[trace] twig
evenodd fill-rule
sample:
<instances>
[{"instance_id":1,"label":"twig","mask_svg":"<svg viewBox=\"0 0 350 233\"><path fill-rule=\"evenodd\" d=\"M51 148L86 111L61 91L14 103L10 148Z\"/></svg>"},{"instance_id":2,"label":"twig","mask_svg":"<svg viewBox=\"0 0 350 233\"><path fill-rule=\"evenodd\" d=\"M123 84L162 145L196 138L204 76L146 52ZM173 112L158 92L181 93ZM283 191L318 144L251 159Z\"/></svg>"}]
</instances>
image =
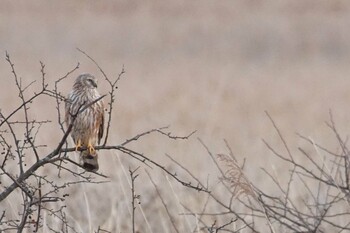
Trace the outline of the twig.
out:
<instances>
[{"instance_id":1,"label":"twig","mask_svg":"<svg viewBox=\"0 0 350 233\"><path fill-rule=\"evenodd\" d=\"M129 170L131 181L131 187L132 203L131 201L132 207L132 232L135 233L135 209L136 209L135 205L135 201L136 199L138 200L140 199L140 195L136 195L135 192L135 181L138 176L139 175L134 173L140 168L138 166L135 170L131 170L131 168L129 168Z\"/></svg>"}]
</instances>

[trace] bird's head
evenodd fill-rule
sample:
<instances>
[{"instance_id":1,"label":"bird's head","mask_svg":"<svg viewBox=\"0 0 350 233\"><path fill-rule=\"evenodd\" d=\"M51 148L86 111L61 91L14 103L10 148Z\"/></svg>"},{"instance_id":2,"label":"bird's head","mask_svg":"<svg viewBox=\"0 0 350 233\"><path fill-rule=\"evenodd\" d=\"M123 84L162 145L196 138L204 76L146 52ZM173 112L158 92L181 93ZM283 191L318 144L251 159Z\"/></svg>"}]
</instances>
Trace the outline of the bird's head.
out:
<instances>
[{"instance_id":1,"label":"bird's head","mask_svg":"<svg viewBox=\"0 0 350 233\"><path fill-rule=\"evenodd\" d=\"M82 88L93 89L97 88L97 80L93 75L89 74L82 74L78 76L75 82L75 84L84 87Z\"/></svg>"}]
</instances>

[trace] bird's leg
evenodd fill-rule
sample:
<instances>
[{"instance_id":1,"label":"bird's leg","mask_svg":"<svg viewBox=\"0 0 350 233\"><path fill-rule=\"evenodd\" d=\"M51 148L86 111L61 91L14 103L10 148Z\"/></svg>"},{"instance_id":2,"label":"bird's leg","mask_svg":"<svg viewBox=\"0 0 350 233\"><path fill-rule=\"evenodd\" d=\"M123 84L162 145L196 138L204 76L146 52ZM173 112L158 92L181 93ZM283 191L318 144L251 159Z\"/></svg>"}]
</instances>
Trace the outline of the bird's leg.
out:
<instances>
[{"instance_id":1,"label":"bird's leg","mask_svg":"<svg viewBox=\"0 0 350 233\"><path fill-rule=\"evenodd\" d=\"M75 151L79 151L77 150L80 149L82 145L81 142L81 141L79 138L78 140L75 147Z\"/></svg>"},{"instance_id":2,"label":"bird's leg","mask_svg":"<svg viewBox=\"0 0 350 233\"><path fill-rule=\"evenodd\" d=\"M89 153L92 154L90 155L95 154L95 149L90 142L89 142L87 147L89 151Z\"/></svg>"}]
</instances>

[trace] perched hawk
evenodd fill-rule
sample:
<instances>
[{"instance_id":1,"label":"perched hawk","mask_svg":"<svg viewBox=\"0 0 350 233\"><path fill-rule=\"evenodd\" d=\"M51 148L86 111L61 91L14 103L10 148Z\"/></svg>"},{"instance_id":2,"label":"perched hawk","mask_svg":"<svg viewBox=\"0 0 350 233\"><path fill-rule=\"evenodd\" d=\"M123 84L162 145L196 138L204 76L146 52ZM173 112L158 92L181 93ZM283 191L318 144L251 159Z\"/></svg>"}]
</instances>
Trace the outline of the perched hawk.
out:
<instances>
[{"instance_id":1,"label":"perched hawk","mask_svg":"<svg viewBox=\"0 0 350 233\"><path fill-rule=\"evenodd\" d=\"M98 164L98 156L94 148L100 141L103 135L104 125L104 105L102 100L99 100L77 115L70 133L76 146L76 150L81 147L87 147L87 150L81 151L80 158L81 163L84 168L89 171L97 171L99 167ZM100 97L100 95L97 90L97 79L93 76L89 74L81 74L75 80L72 91L68 95L65 107L65 119L67 127L71 124L73 115L77 113L81 109L95 100Z\"/></svg>"}]
</instances>

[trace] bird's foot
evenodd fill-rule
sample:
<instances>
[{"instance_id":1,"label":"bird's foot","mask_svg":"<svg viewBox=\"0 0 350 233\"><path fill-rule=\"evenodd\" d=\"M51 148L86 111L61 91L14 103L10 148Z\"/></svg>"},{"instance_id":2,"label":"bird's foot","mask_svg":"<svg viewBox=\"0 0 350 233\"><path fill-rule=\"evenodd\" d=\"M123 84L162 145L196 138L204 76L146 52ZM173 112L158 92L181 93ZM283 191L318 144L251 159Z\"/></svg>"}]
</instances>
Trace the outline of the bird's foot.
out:
<instances>
[{"instance_id":1,"label":"bird's foot","mask_svg":"<svg viewBox=\"0 0 350 233\"><path fill-rule=\"evenodd\" d=\"M94 154L95 154L95 148L89 143L87 147L89 152L91 155Z\"/></svg>"},{"instance_id":2,"label":"bird's foot","mask_svg":"<svg viewBox=\"0 0 350 233\"><path fill-rule=\"evenodd\" d=\"M76 152L82 147L81 140L79 139L76 144L75 146L75 150Z\"/></svg>"}]
</instances>

